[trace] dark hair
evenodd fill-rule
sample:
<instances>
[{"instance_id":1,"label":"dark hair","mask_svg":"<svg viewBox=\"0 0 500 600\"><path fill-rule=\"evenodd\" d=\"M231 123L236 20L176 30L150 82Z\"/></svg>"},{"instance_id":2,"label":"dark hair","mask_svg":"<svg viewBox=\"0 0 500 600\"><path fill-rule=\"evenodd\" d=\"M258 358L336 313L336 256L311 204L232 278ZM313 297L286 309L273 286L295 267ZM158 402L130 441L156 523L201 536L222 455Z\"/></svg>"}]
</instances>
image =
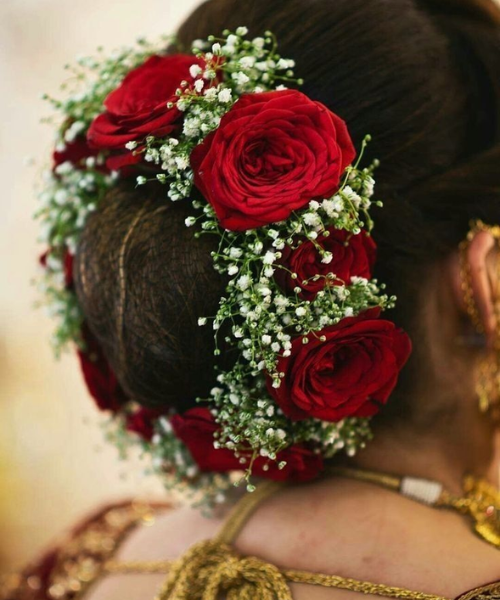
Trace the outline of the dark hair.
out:
<instances>
[{"instance_id":1,"label":"dark hair","mask_svg":"<svg viewBox=\"0 0 500 600\"><path fill-rule=\"evenodd\" d=\"M376 157L382 162L377 174L377 193L386 206L375 212L375 239L379 247L378 274L400 301L392 317L414 337L415 354L398 389L402 392L410 384L419 363L419 343L415 317L421 285L429 266L448 254L465 235L471 218L500 223L500 9L487 0L211 0L201 5L180 28L178 38L182 50L188 49L192 40L245 24L255 36L272 29L279 41L281 54L297 61L296 72L305 79L304 93L322 102L345 119L358 148L365 133L373 136L367 160ZM191 206L167 201L163 186L147 186L137 189L126 181L108 195L86 226L77 257L77 290L88 324L103 347L126 392L137 401L148 406L172 404L181 410L191 405L197 395L205 395L214 383L213 332L197 326L197 316L214 314L225 284L212 268L210 235L197 240L183 222ZM411 407L400 392L389 404L387 415L407 414Z\"/></svg>"}]
</instances>

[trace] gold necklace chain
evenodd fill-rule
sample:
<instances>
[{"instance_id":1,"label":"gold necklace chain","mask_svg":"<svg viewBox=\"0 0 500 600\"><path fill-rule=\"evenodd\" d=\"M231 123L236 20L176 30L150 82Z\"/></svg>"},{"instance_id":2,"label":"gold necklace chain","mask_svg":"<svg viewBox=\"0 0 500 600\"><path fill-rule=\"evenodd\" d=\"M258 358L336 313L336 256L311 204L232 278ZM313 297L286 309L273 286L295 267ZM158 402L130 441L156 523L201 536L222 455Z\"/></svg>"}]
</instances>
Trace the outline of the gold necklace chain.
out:
<instances>
[{"instance_id":1,"label":"gold necklace chain","mask_svg":"<svg viewBox=\"0 0 500 600\"><path fill-rule=\"evenodd\" d=\"M500 491L486 481L470 476L465 476L463 484L463 496L457 496L445 490L442 484L432 480L409 477L401 477L379 472L347 467L335 467L329 471L335 475L378 485L401 494L406 497L431 507L453 510L467 517L472 520L474 532L485 541L499 549L500 549Z\"/></svg>"}]
</instances>

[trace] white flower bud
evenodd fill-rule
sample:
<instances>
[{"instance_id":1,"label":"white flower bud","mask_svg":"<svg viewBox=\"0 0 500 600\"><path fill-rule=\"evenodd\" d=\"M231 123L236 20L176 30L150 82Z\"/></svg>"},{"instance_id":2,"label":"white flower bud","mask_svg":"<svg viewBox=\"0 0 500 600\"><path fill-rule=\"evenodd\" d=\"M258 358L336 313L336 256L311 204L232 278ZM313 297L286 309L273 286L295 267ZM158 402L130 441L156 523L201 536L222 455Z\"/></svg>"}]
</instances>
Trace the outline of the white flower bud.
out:
<instances>
[{"instance_id":1,"label":"white flower bud","mask_svg":"<svg viewBox=\"0 0 500 600\"><path fill-rule=\"evenodd\" d=\"M250 81L250 78L244 73L240 71L232 74L232 78L237 84L241 86L244 85Z\"/></svg>"},{"instance_id":2,"label":"white flower bud","mask_svg":"<svg viewBox=\"0 0 500 600\"><path fill-rule=\"evenodd\" d=\"M194 64L190 66L189 70L190 76L194 79L202 73L202 69L199 64Z\"/></svg>"},{"instance_id":3,"label":"white flower bud","mask_svg":"<svg viewBox=\"0 0 500 600\"><path fill-rule=\"evenodd\" d=\"M254 56L245 56L241 58L239 62L242 68L251 68L255 65L256 60Z\"/></svg>"},{"instance_id":4,"label":"white flower bud","mask_svg":"<svg viewBox=\"0 0 500 600\"><path fill-rule=\"evenodd\" d=\"M229 251L229 256L234 259L236 259L240 258L243 254L243 250L241 248L232 247Z\"/></svg>"},{"instance_id":5,"label":"white flower bud","mask_svg":"<svg viewBox=\"0 0 500 600\"><path fill-rule=\"evenodd\" d=\"M230 102L232 97L231 90L228 88L223 88L218 94L218 98L219 102L224 103L228 103Z\"/></svg>"},{"instance_id":6,"label":"white flower bud","mask_svg":"<svg viewBox=\"0 0 500 600\"><path fill-rule=\"evenodd\" d=\"M204 96L207 100L212 101L217 97L217 89L214 87L212 87L204 90Z\"/></svg>"},{"instance_id":7,"label":"white flower bud","mask_svg":"<svg viewBox=\"0 0 500 600\"><path fill-rule=\"evenodd\" d=\"M255 254L260 255L263 249L263 243L260 241L256 241L253 247Z\"/></svg>"},{"instance_id":8,"label":"white flower bud","mask_svg":"<svg viewBox=\"0 0 500 600\"><path fill-rule=\"evenodd\" d=\"M263 263L268 265L272 265L275 262L276 258L276 254L270 251L267 251L263 258Z\"/></svg>"}]
</instances>

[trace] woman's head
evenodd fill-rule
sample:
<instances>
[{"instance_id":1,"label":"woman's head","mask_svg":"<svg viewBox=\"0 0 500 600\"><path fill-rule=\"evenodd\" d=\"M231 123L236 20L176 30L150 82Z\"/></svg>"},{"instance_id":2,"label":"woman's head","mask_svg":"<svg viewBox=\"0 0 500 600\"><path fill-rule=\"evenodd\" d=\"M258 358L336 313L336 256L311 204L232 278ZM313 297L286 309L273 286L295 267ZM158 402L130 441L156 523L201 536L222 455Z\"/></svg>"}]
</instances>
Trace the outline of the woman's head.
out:
<instances>
[{"instance_id":1,"label":"woman's head","mask_svg":"<svg viewBox=\"0 0 500 600\"><path fill-rule=\"evenodd\" d=\"M448 260L467 231L470 218L500 223L500 176L497 165L500 130L500 90L497 82L500 65L500 14L490 2L419 2L407 0L257 0L244 4L236 0L210 0L199 7L179 30L179 44L186 49L192 40L245 24L255 36L269 29L276 33L282 54L295 59L297 74L306 80L302 91L343 117L358 148L363 135L371 133L370 156L380 159L377 193L386 206L374 214L376 225L374 236L379 248L378 273L400 300L393 318L413 337L415 354L395 395L384 412L388 418L397 415L419 419L419 409L410 401L424 370L428 381L436 381L435 368L428 349L438 340L435 335L436 315L454 301L453 289L442 278ZM208 235L195 240L192 231L185 228L186 211L181 204L164 203L164 188L152 186L147 192L124 183L108 196L86 226L77 257L77 289L89 325L98 338L128 395L144 404L154 406L173 404L182 409L193 405L195 396L206 395L213 383L213 340L210 332L198 327L197 316L215 313L225 283L213 269L210 253L214 248ZM447 342L442 348L450 346L456 324L447 315ZM221 361L232 360L223 351Z\"/></svg>"}]
</instances>

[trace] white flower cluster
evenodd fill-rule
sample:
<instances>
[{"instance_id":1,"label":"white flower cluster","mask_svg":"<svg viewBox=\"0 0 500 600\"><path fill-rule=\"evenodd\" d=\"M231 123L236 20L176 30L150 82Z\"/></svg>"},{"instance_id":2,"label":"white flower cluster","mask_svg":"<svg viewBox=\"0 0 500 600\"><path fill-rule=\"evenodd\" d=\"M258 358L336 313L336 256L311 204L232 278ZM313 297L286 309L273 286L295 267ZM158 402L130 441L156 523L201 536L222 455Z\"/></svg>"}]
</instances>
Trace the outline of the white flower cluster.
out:
<instances>
[{"instance_id":1,"label":"white flower cluster","mask_svg":"<svg viewBox=\"0 0 500 600\"><path fill-rule=\"evenodd\" d=\"M56 323L53 339L54 348L58 354L70 342L80 343L82 315L74 292L65 286L65 253L74 254L87 217L96 207L103 194L114 185L118 178L118 173L104 174L101 169L104 163L104 156L90 156L78 167L68 160L44 172L38 196L40 205L35 215L41 223L40 241L48 252L47 265L40 278L39 287L45 299L44 304ZM100 47L98 57L79 57L75 66L65 65L71 79L60 87L67 96L63 101L44 95L44 99L48 101L59 116L43 119L48 123L56 126L55 151L63 155L79 137L84 134L95 117L101 113L104 100L120 83L127 73L164 47L169 39L163 37L156 45L141 39L137 40L137 47L123 48L107 57Z\"/></svg>"},{"instance_id":2,"label":"white flower cluster","mask_svg":"<svg viewBox=\"0 0 500 600\"><path fill-rule=\"evenodd\" d=\"M151 441L130 434L126 427L126 416L121 414L107 420L103 424L105 438L116 447L122 460L128 459L130 453L136 454L137 448L140 453L139 457L148 460L148 466L143 470L146 476L153 475L159 477L166 489L180 495L194 507L198 507L209 511L227 500L228 493L241 477L236 474L202 473L187 448L175 435L167 415L157 419L154 426L155 432ZM132 411L141 408L135 405L127 408Z\"/></svg>"},{"instance_id":3,"label":"white flower cluster","mask_svg":"<svg viewBox=\"0 0 500 600\"><path fill-rule=\"evenodd\" d=\"M81 232L88 216L96 207L96 201L99 196L99 190L111 187L117 179L117 173L104 174L98 170L102 162L102 158L88 158L85 170L75 168L71 162L67 161L60 164L52 170L44 171L44 186L39 195L40 206L35 216L39 219L41 226L39 241L47 248L46 265L39 283L40 289L45 296L45 303L50 314L57 322L53 340L54 347L58 353L69 341L79 341L82 317L74 292L67 288L67 271L66 254L74 255Z\"/></svg>"},{"instance_id":4,"label":"white flower cluster","mask_svg":"<svg viewBox=\"0 0 500 600\"><path fill-rule=\"evenodd\" d=\"M362 229L370 232L372 225L369 214L374 188L373 171L376 165L360 170L359 163L347 169L338 191L332 197L313 200L286 220L240 233L222 229L211 206L202 200L191 200L194 214L186 219L186 226L193 228L195 238L208 232L220 238L219 250L213 253L214 269L226 277L228 284L216 315L200 315L199 325L213 328L217 346L221 341L239 349L239 357L231 371L219 373L210 397L198 400L209 404L220 429L214 445L234 452L249 479L254 459L261 457L284 468L285 464L278 454L293 444L305 444L326 459L343 450L350 456L371 437L367 419L348 418L336 424L313 419L295 422L288 419L267 391L267 383L278 389L284 376L278 362L291 356L293 340L300 336L304 344L321 337L322 330L372 307L389 308L395 299L386 296L377 281L355 277L341 285L333 271L311 277L322 289L311 299L305 299L301 289L311 281L297 281L296 289L283 290L276 276L281 270L293 281L299 278L282 261L284 249L307 241L313 244L323 265L335 264L333 255L321 245L332 227L358 235ZM173 201L191 198L194 176L190 161L191 152L213 131L242 94L284 89L287 84L300 84L293 74L294 61L279 56L272 33L249 40L244 26L233 32L225 31L222 37L193 43L194 62L189 71L193 81L181 83L173 103L183 115L182 126L175 136L163 137L148 136L144 140L128 142L123 149L142 156L146 169L137 179L138 186L156 180L168 187L167 196ZM105 192L114 185L120 175L103 170L104 155L96 155L77 166L65 161L46 174L38 215L43 228L42 240L49 252L43 285L51 312L57 316L56 348L71 340L79 342L82 316L74 291L68 287L65 274L65 255L75 253L87 216L94 210ZM56 139L56 151L62 154L85 133L95 117L102 112L104 98L122 82L124 75L163 48L140 40L137 49L124 49L111 56L80 59L76 68L68 68L84 89L74 89L66 101L47 99L63 116ZM151 456L153 469L162 474L167 485L202 489L211 503L221 502L233 480L231 475L200 473L187 448L175 437L167 416L156 420L152 441L139 440L143 451ZM140 438L126 434L125 415L119 415L113 420L122 433L109 434L121 445Z\"/></svg>"},{"instance_id":5,"label":"white flower cluster","mask_svg":"<svg viewBox=\"0 0 500 600\"><path fill-rule=\"evenodd\" d=\"M266 379L271 378L273 387L279 388L283 375L278 368L279 357L290 357L293 338L300 336L306 345L311 339L321 339L321 330L373 307L389 308L395 300L381 293L382 287L374 280L354 277L344 285L339 285L334 272L314 276L314 282L324 279L324 286L312 300L303 299L299 284L291 294L284 291L274 276L278 270L285 270L292 280L299 277L280 262L285 246L296 247L298 238L313 243L323 264L330 264L333 258L320 244L331 226L359 235L362 228L370 230L371 222L367 212L371 204L373 167L361 170L354 166L347 170L342 187L332 198L311 201L305 208L292 214L288 220L244 232L232 232L221 228L211 206L195 201L192 206L202 214L189 219L188 226L198 224L202 231L217 232L221 239L219 251L213 253L214 268L228 278L228 284L218 312L212 319L200 318L199 325L207 327L210 319L217 340L220 331L226 331L225 343L237 346L240 351L239 358L231 371L219 374L217 387L212 390L210 402L216 406L216 419L221 426L219 443L224 447L242 454L242 468L247 468L255 456L265 456L272 462L280 451L294 444L305 442L312 443L323 456L331 456L341 450L353 454L370 436L367 419L346 419L339 423L326 423L312 419L295 423L286 417L266 390Z\"/></svg>"}]
</instances>

